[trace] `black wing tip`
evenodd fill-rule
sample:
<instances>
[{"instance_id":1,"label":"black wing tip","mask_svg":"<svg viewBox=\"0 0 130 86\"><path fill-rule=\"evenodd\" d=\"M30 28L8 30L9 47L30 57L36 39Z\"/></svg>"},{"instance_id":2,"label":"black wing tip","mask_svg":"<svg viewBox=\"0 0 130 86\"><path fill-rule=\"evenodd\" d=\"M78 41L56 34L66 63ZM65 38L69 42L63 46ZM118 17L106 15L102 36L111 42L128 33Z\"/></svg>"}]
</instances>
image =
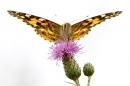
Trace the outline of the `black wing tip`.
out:
<instances>
[{"instance_id":1,"label":"black wing tip","mask_svg":"<svg viewBox=\"0 0 130 86\"><path fill-rule=\"evenodd\" d=\"M8 13L16 12L17 11L7 10Z\"/></svg>"},{"instance_id":2,"label":"black wing tip","mask_svg":"<svg viewBox=\"0 0 130 86\"><path fill-rule=\"evenodd\" d=\"M114 13L113 11L113 16L111 17L115 17L121 14L123 12L121 11L115 11Z\"/></svg>"},{"instance_id":3,"label":"black wing tip","mask_svg":"<svg viewBox=\"0 0 130 86\"><path fill-rule=\"evenodd\" d=\"M16 14L16 11L8 10L7 11L8 13L13 16Z\"/></svg>"},{"instance_id":4,"label":"black wing tip","mask_svg":"<svg viewBox=\"0 0 130 86\"><path fill-rule=\"evenodd\" d=\"M7 10L7 12L11 12L13 10Z\"/></svg>"},{"instance_id":5,"label":"black wing tip","mask_svg":"<svg viewBox=\"0 0 130 86\"><path fill-rule=\"evenodd\" d=\"M124 11L117 11L114 13L119 14L120 14Z\"/></svg>"}]
</instances>

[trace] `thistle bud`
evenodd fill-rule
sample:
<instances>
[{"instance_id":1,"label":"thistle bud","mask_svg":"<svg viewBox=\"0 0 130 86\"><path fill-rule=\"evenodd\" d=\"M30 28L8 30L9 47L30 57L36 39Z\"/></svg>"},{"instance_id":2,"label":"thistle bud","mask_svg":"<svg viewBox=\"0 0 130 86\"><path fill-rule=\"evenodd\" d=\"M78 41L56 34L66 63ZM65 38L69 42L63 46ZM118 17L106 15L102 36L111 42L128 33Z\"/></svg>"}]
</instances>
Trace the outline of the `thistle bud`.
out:
<instances>
[{"instance_id":1,"label":"thistle bud","mask_svg":"<svg viewBox=\"0 0 130 86\"><path fill-rule=\"evenodd\" d=\"M85 76L92 76L94 72L94 68L92 64L90 63L86 63L88 64L85 64L83 68L83 72Z\"/></svg>"}]
</instances>

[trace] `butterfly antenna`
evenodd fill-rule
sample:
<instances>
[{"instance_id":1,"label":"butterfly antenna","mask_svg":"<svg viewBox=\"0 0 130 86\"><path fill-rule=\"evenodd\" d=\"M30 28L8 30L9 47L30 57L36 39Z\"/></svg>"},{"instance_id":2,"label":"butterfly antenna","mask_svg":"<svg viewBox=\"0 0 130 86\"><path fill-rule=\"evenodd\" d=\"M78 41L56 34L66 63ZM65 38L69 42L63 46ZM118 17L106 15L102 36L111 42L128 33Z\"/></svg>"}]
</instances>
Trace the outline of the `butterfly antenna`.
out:
<instances>
[{"instance_id":1,"label":"butterfly antenna","mask_svg":"<svg viewBox=\"0 0 130 86\"><path fill-rule=\"evenodd\" d=\"M69 22L69 23L79 20L83 19L87 17L88 17L88 15L82 18L77 19Z\"/></svg>"},{"instance_id":2,"label":"butterfly antenna","mask_svg":"<svg viewBox=\"0 0 130 86\"><path fill-rule=\"evenodd\" d=\"M55 15L57 18L64 22L66 22L60 18L56 15Z\"/></svg>"}]
</instances>

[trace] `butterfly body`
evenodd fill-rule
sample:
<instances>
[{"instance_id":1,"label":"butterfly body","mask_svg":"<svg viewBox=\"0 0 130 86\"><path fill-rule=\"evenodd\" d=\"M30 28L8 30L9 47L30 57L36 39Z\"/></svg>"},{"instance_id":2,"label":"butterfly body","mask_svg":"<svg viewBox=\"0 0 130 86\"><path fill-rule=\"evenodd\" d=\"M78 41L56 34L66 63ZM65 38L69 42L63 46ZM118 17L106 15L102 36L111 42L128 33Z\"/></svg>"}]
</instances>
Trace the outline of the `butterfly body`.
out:
<instances>
[{"instance_id":1,"label":"butterfly body","mask_svg":"<svg viewBox=\"0 0 130 86\"><path fill-rule=\"evenodd\" d=\"M8 13L13 16L16 17L34 28L37 33L38 34L45 39L50 41L53 42L57 42L55 41L65 38L63 37L67 37L69 39L76 40L80 39L80 38L85 36L90 30L91 32L91 28L98 24L99 24L104 21L111 18L112 17L118 16L118 15L122 13L122 11L118 11L104 14L100 15L90 18L87 19L72 25L68 23L63 23L65 24L60 25L54 22L41 17L35 16L30 14L14 11L9 10Z\"/></svg>"}]
</instances>

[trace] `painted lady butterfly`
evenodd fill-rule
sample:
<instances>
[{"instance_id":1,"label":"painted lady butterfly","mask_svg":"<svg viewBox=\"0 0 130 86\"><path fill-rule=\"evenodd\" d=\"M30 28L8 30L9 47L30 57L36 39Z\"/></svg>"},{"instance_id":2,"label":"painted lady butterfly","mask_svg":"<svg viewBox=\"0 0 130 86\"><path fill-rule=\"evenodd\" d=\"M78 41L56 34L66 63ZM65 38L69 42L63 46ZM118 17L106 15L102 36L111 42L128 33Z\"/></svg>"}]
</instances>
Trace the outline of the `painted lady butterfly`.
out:
<instances>
[{"instance_id":1,"label":"painted lady butterfly","mask_svg":"<svg viewBox=\"0 0 130 86\"><path fill-rule=\"evenodd\" d=\"M122 11L118 11L104 14L93 17L87 19L77 23L73 25L71 25L68 23L66 23L62 25L60 25L56 23L41 17L36 16L20 12L13 11L9 10L8 13L13 16L18 18L19 19L23 20L23 22L28 23L26 24L33 26L31 27L35 28L35 30L37 33L38 34L45 39L50 41L53 42L54 42L60 39L65 36L66 36L70 39L77 40L84 36L84 35L88 34L88 33L91 29L93 27L98 24L99 24L107 19L111 19L109 18L117 16L122 13Z\"/></svg>"}]
</instances>

